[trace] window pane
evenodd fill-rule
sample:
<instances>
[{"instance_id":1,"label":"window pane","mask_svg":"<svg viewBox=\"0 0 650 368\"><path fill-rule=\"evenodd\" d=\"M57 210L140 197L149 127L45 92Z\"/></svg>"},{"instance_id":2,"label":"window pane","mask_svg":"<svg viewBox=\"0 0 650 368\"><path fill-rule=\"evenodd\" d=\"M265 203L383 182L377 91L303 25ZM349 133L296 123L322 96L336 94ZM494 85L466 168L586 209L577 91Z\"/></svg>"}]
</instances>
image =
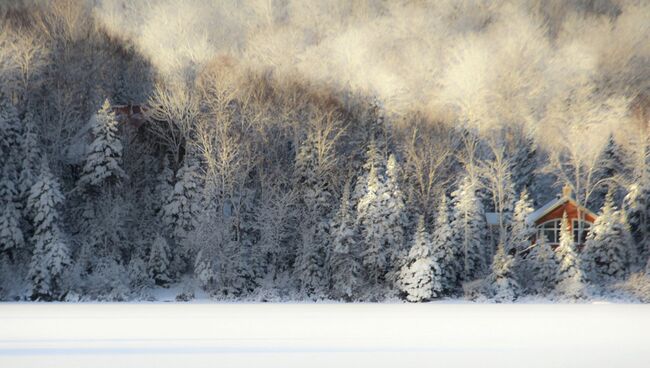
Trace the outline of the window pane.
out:
<instances>
[{"instance_id":1,"label":"window pane","mask_svg":"<svg viewBox=\"0 0 650 368\"><path fill-rule=\"evenodd\" d=\"M546 236L547 241L551 243L555 243L557 242L556 237L556 231L554 230L545 230L544 233L545 238Z\"/></svg>"}]
</instances>

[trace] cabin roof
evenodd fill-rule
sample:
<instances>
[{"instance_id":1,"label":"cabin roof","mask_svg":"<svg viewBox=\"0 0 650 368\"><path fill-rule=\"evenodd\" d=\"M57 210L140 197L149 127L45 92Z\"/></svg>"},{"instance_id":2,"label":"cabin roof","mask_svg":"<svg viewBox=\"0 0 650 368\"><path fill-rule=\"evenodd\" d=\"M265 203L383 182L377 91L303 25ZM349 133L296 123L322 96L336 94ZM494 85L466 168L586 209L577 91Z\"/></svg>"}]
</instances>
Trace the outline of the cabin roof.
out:
<instances>
[{"instance_id":1,"label":"cabin roof","mask_svg":"<svg viewBox=\"0 0 650 368\"><path fill-rule=\"evenodd\" d=\"M486 222L488 226L494 226L499 225L499 213L497 212L486 212L485 215ZM505 212L506 215L510 214L510 212Z\"/></svg>"},{"instance_id":2,"label":"cabin roof","mask_svg":"<svg viewBox=\"0 0 650 368\"><path fill-rule=\"evenodd\" d=\"M533 225L540 219L557 208L563 205L568 202L579 208L587 214L593 217L598 217L593 212L586 208L578 205L573 198L566 196L562 196L562 197L552 200L547 203L543 206L531 213L526 219L526 223L529 225Z\"/></svg>"}]
</instances>

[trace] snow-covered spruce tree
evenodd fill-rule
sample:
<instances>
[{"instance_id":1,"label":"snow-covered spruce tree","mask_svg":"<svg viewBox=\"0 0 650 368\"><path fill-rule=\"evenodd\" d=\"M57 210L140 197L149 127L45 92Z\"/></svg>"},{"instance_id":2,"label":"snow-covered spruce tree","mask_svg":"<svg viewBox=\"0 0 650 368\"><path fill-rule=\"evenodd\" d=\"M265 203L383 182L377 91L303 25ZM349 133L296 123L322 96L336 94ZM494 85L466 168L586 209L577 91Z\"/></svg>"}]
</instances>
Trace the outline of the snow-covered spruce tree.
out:
<instances>
[{"instance_id":1,"label":"snow-covered spruce tree","mask_svg":"<svg viewBox=\"0 0 650 368\"><path fill-rule=\"evenodd\" d=\"M353 204L357 204L360 199L367 193L368 189L367 187L369 178L368 177L370 171L374 168L380 177L385 173L386 160L376 140L372 138L365 153L365 161L362 167L361 174L357 176L355 185L351 197Z\"/></svg>"},{"instance_id":2,"label":"snow-covered spruce tree","mask_svg":"<svg viewBox=\"0 0 650 368\"><path fill-rule=\"evenodd\" d=\"M487 279L491 297L498 302L513 302L520 294L520 288L515 276L513 269L514 257L506 252L503 244L498 244L496 253L495 253L491 267L491 272Z\"/></svg>"},{"instance_id":3,"label":"snow-covered spruce tree","mask_svg":"<svg viewBox=\"0 0 650 368\"><path fill-rule=\"evenodd\" d=\"M579 258L576 252L572 234L569 227L566 211L563 216L560 232L560 243L556 250L556 254L559 263L558 268L555 291L560 296L572 299L577 299L585 297L584 284L584 277Z\"/></svg>"},{"instance_id":4,"label":"snow-covered spruce tree","mask_svg":"<svg viewBox=\"0 0 650 368\"><path fill-rule=\"evenodd\" d=\"M514 184L514 189L517 193L526 190L536 191L534 187L536 183L535 176L535 172L537 164L536 159L536 144L533 138L527 135L520 143L509 159L510 167Z\"/></svg>"},{"instance_id":5,"label":"snow-covered spruce tree","mask_svg":"<svg viewBox=\"0 0 650 368\"><path fill-rule=\"evenodd\" d=\"M350 186L347 182L343 191L341 204L338 212L334 220L332 252L330 258L330 278L331 296L335 298L350 301L356 299L362 280L362 268L358 258L358 235L356 231L355 218L350 201Z\"/></svg>"},{"instance_id":6,"label":"snow-covered spruce tree","mask_svg":"<svg viewBox=\"0 0 650 368\"><path fill-rule=\"evenodd\" d=\"M387 269L386 251L383 247L387 229L384 223L384 210L381 206L385 191L382 180L380 178L377 170L373 165L367 177L368 181L366 187L366 193L360 199L357 208L357 223L361 230L361 235L363 247L361 254L363 264L368 280L371 285L377 285L384 280Z\"/></svg>"},{"instance_id":7,"label":"snow-covered spruce tree","mask_svg":"<svg viewBox=\"0 0 650 368\"><path fill-rule=\"evenodd\" d=\"M528 293L540 295L547 295L555 288L559 265L554 249L548 244L544 234L536 240L536 244L532 247L526 257L524 264L524 270L523 274L525 283L526 290Z\"/></svg>"},{"instance_id":8,"label":"snow-covered spruce tree","mask_svg":"<svg viewBox=\"0 0 650 368\"><path fill-rule=\"evenodd\" d=\"M114 114L111 110L110 104L107 99L100 110L91 117L92 133L94 138L88 149L87 155L85 159L79 181L79 185L86 190L100 190L101 186L115 184L124 179L126 175L122 168L122 144L117 134L117 122Z\"/></svg>"},{"instance_id":9,"label":"snow-covered spruce tree","mask_svg":"<svg viewBox=\"0 0 650 368\"><path fill-rule=\"evenodd\" d=\"M20 150L22 159L21 168L18 180L18 188L19 197L23 205L23 209L29 195L29 191L36 181L39 171L42 159L34 116L28 111L23 119L23 131L20 140ZM27 214L23 212L23 217L27 218Z\"/></svg>"},{"instance_id":10,"label":"snow-covered spruce tree","mask_svg":"<svg viewBox=\"0 0 650 368\"><path fill-rule=\"evenodd\" d=\"M529 215L534 211L532 202L529 198L528 192L526 188L520 193L520 198L515 204L512 220L509 243L507 251L514 248L518 252L519 252L527 248L531 245L531 239L535 232L534 227L526 221Z\"/></svg>"},{"instance_id":11,"label":"snow-covered spruce tree","mask_svg":"<svg viewBox=\"0 0 650 368\"><path fill-rule=\"evenodd\" d=\"M171 281L169 275L170 253L170 249L166 240L163 236L157 235L151 246L147 268L149 276L159 285L165 285Z\"/></svg>"},{"instance_id":12,"label":"snow-covered spruce tree","mask_svg":"<svg viewBox=\"0 0 650 368\"><path fill-rule=\"evenodd\" d=\"M407 224L404 196L400 186L399 173L400 169L395 157L392 153L387 161L386 170L386 186L385 195L382 199L381 207L385 214L384 224L386 231L384 241L384 247L386 250L386 258L388 269L388 273L387 277L391 283L395 282L396 275L399 271L399 256L404 249L404 229Z\"/></svg>"},{"instance_id":13,"label":"snow-covered spruce tree","mask_svg":"<svg viewBox=\"0 0 650 368\"><path fill-rule=\"evenodd\" d=\"M477 194L477 182L468 176L465 176L460 182L458 189L452 193L453 216L452 227L454 243L454 247L460 250L461 254L461 281L465 282L475 280L482 277L485 273L486 264L484 249L487 242L486 237L486 227L483 207L480 199Z\"/></svg>"},{"instance_id":14,"label":"snow-covered spruce tree","mask_svg":"<svg viewBox=\"0 0 650 368\"><path fill-rule=\"evenodd\" d=\"M188 235L196 226L198 210L199 189L198 166L194 157L188 153L176 174L176 182L163 207L163 218L168 232L173 242L170 259L183 258L189 260L196 258L189 241L187 241Z\"/></svg>"},{"instance_id":15,"label":"snow-covered spruce tree","mask_svg":"<svg viewBox=\"0 0 650 368\"><path fill-rule=\"evenodd\" d=\"M34 229L32 240L34 248L31 262L29 266L29 277L32 283L32 298L50 300L59 298L65 293L61 288L61 280L64 269L70 262L68 246L64 241L59 225L59 215L58 208L63 202L64 198L60 191L58 182L45 166L36 183L32 186L28 200L27 205L33 221Z\"/></svg>"},{"instance_id":16,"label":"snow-covered spruce tree","mask_svg":"<svg viewBox=\"0 0 650 368\"><path fill-rule=\"evenodd\" d=\"M425 227L424 216L420 216L411 247L409 251L406 263L402 267L399 274L399 283L400 287L405 294L408 301L415 302L419 302L428 300L434 297L440 296L442 290L441 277L441 270L437 261L434 257L430 236Z\"/></svg>"},{"instance_id":17,"label":"snow-covered spruce tree","mask_svg":"<svg viewBox=\"0 0 650 368\"><path fill-rule=\"evenodd\" d=\"M582 262L586 278L590 282L596 284L621 280L629 273L629 254L630 248L628 230L621 212L616 209L613 202L613 195L610 191L601 210L588 235L582 255Z\"/></svg>"},{"instance_id":18,"label":"snow-covered spruce tree","mask_svg":"<svg viewBox=\"0 0 650 368\"><path fill-rule=\"evenodd\" d=\"M332 197L326 175L328 163L324 161L326 159L318 149L318 140L317 131L309 134L297 153L296 161L295 182L299 192L299 204L301 220L300 225L300 240L294 267L294 276L299 283L300 292L309 297L319 298L325 294L328 282L326 266L330 244L330 227L332 207Z\"/></svg>"},{"instance_id":19,"label":"snow-covered spruce tree","mask_svg":"<svg viewBox=\"0 0 650 368\"><path fill-rule=\"evenodd\" d=\"M20 122L17 111L7 96L0 92L0 168L8 164L9 161L17 158L14 151L16 147L18 147L21 131Z\"/></svg>"},{"instance_id":20,"label":"snow-covered spruce tree","mask_svg":"<svg viewBox=\"0 0 650 368\"><path fill-rule=\"evenodd\" d=\"M18 199L18 193L14 185L15 177L12 173L8 164L1 169L0 184L0 252L12 252L23 247L24 243L23 233L20 227L21 214L17 207Z\"/></svg>"},{"instance_id":21,"label":"snow-covered spruce tree","mask_svg":"<svg viewBox=\"0 0 650 368\"><path fill-rule=\"evenodd\" d=\"M633 255L636 259L631 259L632 266L637 269L644 267L647 260L650 254L650 238L649 227L650 221L649 217L650 213L650 163L648 162L650 155L644 153L650 151L650 143L646 143L642 162L637 165L637 171L634 176L634 182L628 186L626 195L623 202L623 210L630 226L630 230L634 245L635 245Z\"/></svg>"},{"instance_id":22,"label":"snow-covered spruce tree","mask_svg":"<svg viewBox=\"0 0 650 368\"><path fill-rule=\"evenodd\" d=\"M449 218L449 212L446 195L443 192L438 208L433 234L433 250L434 258L438 260L439 266L441 270L441 278L442 292L448 294L454 292L460 288L459 279L462 269L461 262L461 249L456 247L459 244L453 241L453 233Z\"/></svg>"},{"instance_id":23,"label":"snow-covered spruce tree","mask_svg":"<svg viewBox=\"0 0 650 368\"><path fill-rule=\"evenodd\" d=\"M162 167L157 177L152 200L154 203L151 204L152 209L156 214L156 218L157 216L164 224L165 220L164 206L171 199L174 188L174 173L170 166L168 156L166 154L163 159Z\"/></svg>"},{"instance_id":24,"label":"snow-covered spruce tree","mask_svg":"<svg viewBox=\"0 0 650 368\"><path fill-rule=\"evenodd\" d=\"M628 173L627 167L629 167L626 163L627 159L623 148L617 143L612 134L610 134L602 153L602 167L599 173L599 177L602 179L616 179ZM618 194L619 184L615 181L609 181L607 184L602 186L593 196L601 200L607 195L611 191L614 198L614 201L618 203L621 198Z\"/></svg>"}]
</instances>

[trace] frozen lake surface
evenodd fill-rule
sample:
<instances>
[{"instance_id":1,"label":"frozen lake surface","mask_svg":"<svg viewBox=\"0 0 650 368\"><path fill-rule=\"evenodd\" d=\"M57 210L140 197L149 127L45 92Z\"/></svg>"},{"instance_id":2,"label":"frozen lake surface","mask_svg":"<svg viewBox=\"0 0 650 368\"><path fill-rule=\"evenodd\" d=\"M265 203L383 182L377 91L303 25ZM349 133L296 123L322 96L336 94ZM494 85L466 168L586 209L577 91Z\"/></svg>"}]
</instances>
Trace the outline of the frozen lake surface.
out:
<instances>
[{"instance_id":1,"label":"frozen lake surface","mask_svg":"<svg viewBox=\"0 0 650 368\"><path fill-rule=\"evenodd\" d=\"M403 304L33 304L0 304L0 367L20 368L25 367L71 368L84 367L435 367L517 367L528 368L591 367L650 367L650 305L594 304L570 305L535 304L495 305L434 303L417 305Z\"/></svg>"}]
</instances>

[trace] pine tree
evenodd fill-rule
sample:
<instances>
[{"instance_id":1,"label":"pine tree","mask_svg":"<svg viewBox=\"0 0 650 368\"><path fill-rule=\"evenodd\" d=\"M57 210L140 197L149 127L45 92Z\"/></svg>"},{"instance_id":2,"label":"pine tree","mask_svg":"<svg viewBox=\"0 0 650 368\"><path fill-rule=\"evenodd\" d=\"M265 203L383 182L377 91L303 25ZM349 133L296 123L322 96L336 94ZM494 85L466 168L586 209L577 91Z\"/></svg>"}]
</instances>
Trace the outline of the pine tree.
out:
<instances>
[{"instance_id":1,"label":"pine tree","mask_svg":"<svg viewBox=\"0 0 650 368\"><path fill-rule=\"evenodd\" d=\"M499 244L492 263L491 269L491 273L488 277L489 288L492 296L497 302L513 302L520 294L520 290L518 282L516 280L513 270L514 257L506 253L503 244Z\"/></svg>"},{"instance_id":2,"label":"pine tree","mask_svg":"<svg viewBox=\"0 0 650 368\"><path fill-rule=\"evenodd\" d=\"M365 161L362 167L361 174L357 177L356 182L352 196L352 202L356 203L367 193L368 177L370 171L374 168L379 176L384 176L386 162L381 150L376 140L372 138L365 153Z\"/></svg>"},{"instance_id":3,"label":"pine tree","mask_svg":"<svg viewBox=\"0 0 650 368\"><path fill-rule=\"evenodd\" d=\"M400 188L399 175L399 167L397 162L395 156L391 154L387 162L385 191L386 195L382 199L380 206L384 213L384 224L386 231L384 241L384 247L386 251L386 257L389 275L391 279L390 274L399 272L399 256L402 252L404 247L404 230L407 221L406 216L404 196Z\"/></svg>"},{"instance_id":4,"label":"pine tree","mask_svg":"<svg viewBox=\"0 0 650 368\"><path fill-rule=\"evenodd\" d=\"M24 129L19 144L23 160L18 180L18 188L19 197L22 203L26 203L31 188L35 183L39 172L41 161L41 152L39 148L39 140L37 134L37 130L33 115L28 111L23 120ZM22 216L27 217L26 212Z\"/></svg>"},{"instance_id":5,"label":"pine tree","mask_svg":"<svg viewBox=\"0 0 650 368\"><path fill-rule=\"evenodd\" d=\"M331 265L331 295L336 298L341 298L349 301L354 299L358 294L358 289L361 283L361 274L362 268L358 259L358 234L356 233L355 218L351 207L350 198L350 188L349 183L346 183L342 197L342 201L337 215L334 222L334 226L332 252L330 259Z\"/></svg>"},{"instance_id":6,"label":"pine tree","mask_svg":"<svg viewBox=\"0 0 650 368\"><path fill-rule=\"evenodd\" d=\"M516 202L512 219L511 234L507 251L514 248L518 253L529 247L531 239L535 232L534 227L527 223L527 219L533 211L532 202L529 198L528 191L524 188L520 195L520 199Z\"/></svg>"},{"instance_id":7,"label":"pine tree","mask_svg":"<svg viewBox=\"0 0 650 368\"><path fill-rule=\"evenodd\" d=\"M169 234L174 241L174 246L170 256L173 258L178 257L183 257L189 259L193 259L194 255L191 249L191 245L187 240L189 234L196 226L198 207L197 202L199 198L198 168L194 158L188 153L176 174L176 182L165 203L163 210L163 218L168 230Z\"/></svg>"},{"instance_id":8,"label":"pine tree","mask_svg":"<svg viewBox=\"0 0 650 368\"><path fill-rule=\"evenodd\" d=\"M297 257L295 264L296 279L300 281L300 291L311 297L321 297L326 291L328 280L326 266L329 251L330 233L331 200L332 196L324 169L324 163L320 162L315 137L310 134L300 148L296 158L296 184L300 189L300 204L303 218L301 223L300 240Z\"/></svg>"},{"instance_id":9,"label":"pine tree","mask_svg":"<svg viewBox=\"0 0 650 368\"><path fill-rule=\"evenodd\" d=\"M70 264L68 246L64 241L59 226L59 213L57 208L63 203L64 198L60 191L58 183L47 168L41 169L41 174L37 181L31 189L27 204L33 219L34 229L32 240L34 247L32 259L29 268L29 277L32 282L33 289L32 294L33 298L51 299L58 298L63 294L61 277L65 267Z\"/></svg>"},{"instance_id":10,"label":"pine tree","mask_svg":"<svg viewBox=\"0 0 650 368\"><path fill-rule=\"evenodd\" d=\"M624 212L630 227L631 236L635 246L633 250L633 256L637 259L631 259L633 265L637 268L643 267L650 254L650 234L648 230L650 222L648 217L650 213L650 163L644 161L634 182L628 188L628 192L624 199ZM650 158L650 154L646 156Z\"/></svg>"},{"instance_id":11,"label":"pine tree","mask_svg":"<svg viewBox=\"0 0 650 368\"><path fill-rule=\"evenodd\" d=\"M171 281L170 276L169 278L170 250L167 241L161 235L157 235L151 246L149 258L147 266L149 276L159 285L165 285Z\"/></svg>"},{"instance_id":12,"label":"pine tree","mask_svg":"<svg viewBox=\"0 0 650 368\"><path fill-rule=\"evenodd\" d=\"M96 190L105 185L117 184L127 176L121 167L122 163L122 145L117 134L117 122L114 114L111 110L110 104L107 99L101 108L91 119L92 131L94 139L90 146L86 157L84 163L79 181L79 185L83 188Z\"/></svg>"},{"instance_id":13,"label":"pine tree","mask_svg":"<svg viewBox=\"0 0 650 368\"><path fill-rule=\"evenodd\" d=\"M165 217L164 208L165 204L171 199L174 188L174 172L171 168L166 154L163 159L162 167L155 184L153 200L152 207L158 218L164 222L166 221Z\"/></svg>"},{"instance_id":14,"label":"pine tree","mask_svg":"<svg viewBox=\"0 0 650 368\"><path fill-rule=\"evenodd\" d=\"M14 185L15 179L10 173L9 167L5 166L2 171L2 176L0 176L0 208L3 208L0 212L0 251L9 251L16 250L23 247L24 243L23 233L19 225L22 216L17 207L18 199L18 194Z\"/></svg>"},{"instance_id":15,"label":"pine tree","mask_svg":"<svg viewBox=\"0 0 650 368\"><path fill-rule=\"evenodd\" d=\"M582 254L582 259L586 277L590 282L598 284L598 283L622 280L627 275L629 268L629 251L631 247L629 241L628 230L621 212L616 209L613 202L613 198L611 192L606 196L606 200L598 217L594 223L587 237L585 248Z\"/></svg>"},{"instance_id":16,"label":"pine tree","mask_svg":"<svg viewBox=\"0 0 650 368\"><path fill-rule=\"evenodd\" d=\"M551 292L554 288L556 284L556 280L559 267L558 260L555 252L552 247L548 244L546 239L543 235L537 239L536 244L532 247L525 260L525 270L524 274L526 283L526 289L529 293L541 295L545 295Z\"/></svg>"},{"instance_id":17,"label":"pine tree","mask_svg":"<svg viewBox=\"0 0 650 368\"><path fill-rule=\"evenodd\" d=\"M556 250L556 254L559 263L558 267L557 280L555 291L560 295L569 298L577 299L585 297L584 290L584 278L579 259L574 248L573 237L569 227L566 211L563 216L560 232L560 243Z\"/></svg>"},{"instance_id":18,"label":"pine tree","mask_svg":"<svg viewBox=\"0 0 650 368\"><path fill-rule=\"evenodd\" d=\"M6 96L0 92L0 170L3 166L7 165L9 160L16 158L14 150L18 145L21 132L20 124L17 110Z\"/></svg>"},{"instance_id":19,"label":"pine tree","mask_svg":"<svg viewBox=\"0 0 650 368\"><path fill-rule=\"evenodd\" d=\"M424 217L420 216L418 222L412 245L409 251L407 261L400 270L399 279L399 284L406 296L407 300L414 302L418 302L425 301L440 295L442 290L441 277L441 270L436 259L434 257L430 236L426 230L425 226Z\"/></svg>"},{"instance_id":20,"label":"pine tree","mask_svg":"<svg viewBox=\"0 0 650 368\"><path fill-rule=\"evenodd\" d=\"M468 176L462 179L458 188L452 195L453 199L453 212L454 218L452 222L452 229L454 233L454 248L461 250L461 259L462 265L461 280L466 282L481 278L485 272L485 247L487 243L485 234L486 230L485 220L482 203L477 195L477 184Z\"/></svg>"},{"instance_id":21,"label":"pine tree","mask_svg":"<svg viewBox=\"0 0 650 368\"><path fill-rule=\"evenodd\" d=\"M368 181L365 195L359 201L357 208L357 222L361 229L363 242L362 258L362 262L369 280L372 285L377 285L383 280L387 270L386 250L383 248L387 230L384 223L384 210L381 206L381 200L384 195L385 189L381 180L375 167L372 167L368 176Z\"/></svg>"},{"instance_id":22,"label":"pine tree","mask_svg":"<svg viewBox=\"0 0 650 368\"><path fill-rule=\"evenodd\" d=\"M535 176L536 164L536 145L532 137L525 137L516 148L516 149L510 160L511 166L510 170L513 179L515 192L521 192L527 189L531 189L535 193L534 187L536 183Z\"/></svg>"},{"instance_id":23,"label":"pine tree","mask_svg":"<svg viewBox=\"0 0 650 368\"><path fill-rule=\"evenodd\" d=\"M627 167L626 160L623 149L615 140L613 135L610 133L607 143L604 148L601 155L601 160L602 164L597 176L596 180L607 179L614 179L628 172ZM606 195L611 192L614 197L614 200L617 202L621 199L618 194L618 184L614 181L610 181L598 188L592 196L591 204L598 206L603 205Z\"/></svg>"},{"instance_id":24,"label":"pine tree","mask_svg":"<svg viewBox=\"0 0 650 368\"><path fill-rule=\"evenodd\" d=\"M438 260L441 271L441 278L442 290L446 293L451 293L455 291L460 287L459 280L462 269L460 258L462 253L460 248L456 248L459 244L453 241L453 232L450 223L446 195L443 193L439 204L434 228L433 239L433 250L434 258Z\"/></svg>"}]
</instances>

